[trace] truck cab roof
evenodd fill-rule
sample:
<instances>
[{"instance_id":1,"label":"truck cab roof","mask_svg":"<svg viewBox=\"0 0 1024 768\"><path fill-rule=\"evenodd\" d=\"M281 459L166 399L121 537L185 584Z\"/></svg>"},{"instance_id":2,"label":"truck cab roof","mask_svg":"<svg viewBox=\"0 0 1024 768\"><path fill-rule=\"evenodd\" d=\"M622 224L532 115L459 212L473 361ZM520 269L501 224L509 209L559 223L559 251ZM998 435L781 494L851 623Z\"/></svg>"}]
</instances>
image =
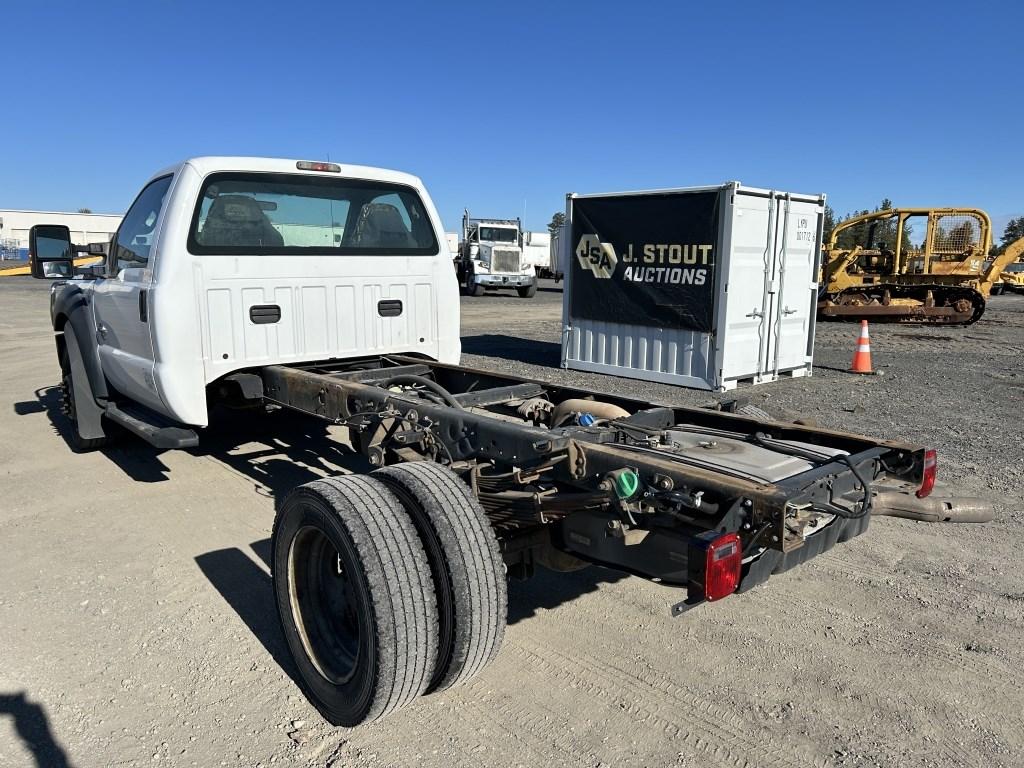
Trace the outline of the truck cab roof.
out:
<instances>
[{"instance_id":1,"label":"truck cab roof","mask_svg":"<svg viewBox=\"0 0 1024 768\"><path fill-rule=\"evenodd\" d=\"M366 179L401 184L423 190L423 184L420 178L411 174L393 170L359 165L330 163L341 170L337 172L300 169L298 163L307 161L295 159L243 156L200 156L191 158L161 170L152 176L150 180L171 174L175 174L184 167L190 167L202 176L221 171L234 171L301 174L334 177Z\"/></svg>"}]
</instances>

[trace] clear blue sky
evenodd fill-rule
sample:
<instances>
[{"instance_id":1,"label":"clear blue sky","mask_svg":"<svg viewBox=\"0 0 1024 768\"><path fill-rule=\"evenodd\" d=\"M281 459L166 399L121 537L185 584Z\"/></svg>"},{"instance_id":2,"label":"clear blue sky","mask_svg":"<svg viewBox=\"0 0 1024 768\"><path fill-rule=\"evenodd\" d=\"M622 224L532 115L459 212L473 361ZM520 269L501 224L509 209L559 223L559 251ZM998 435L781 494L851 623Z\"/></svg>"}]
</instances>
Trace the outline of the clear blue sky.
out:
<instances>
[{"instance_id":1,"label":"clear blue sky","mask_svg":"<svg viewBox=\"0 0 1024 768\"><path fill-rule=\"evenodd\" d=\"M524 216L527 227L539 230L564 203L564 193L710 184L728 180L801 192L826 192L838 213L875 205L884 195L903 205L977 205L999 220L1023 212L1021 148L1024 125L1024 64L1021 53L1024 7L1019 2L929 3L751 2L509 3L191 2L75 3L4 2L1 51L7 112L0 116L0 208L124 210L148 174L183 157L204 154L254 154L370 164L410 171L425 179L449 231L457 228L464 205L479 215Z\"/></svg>"}]
</instances>

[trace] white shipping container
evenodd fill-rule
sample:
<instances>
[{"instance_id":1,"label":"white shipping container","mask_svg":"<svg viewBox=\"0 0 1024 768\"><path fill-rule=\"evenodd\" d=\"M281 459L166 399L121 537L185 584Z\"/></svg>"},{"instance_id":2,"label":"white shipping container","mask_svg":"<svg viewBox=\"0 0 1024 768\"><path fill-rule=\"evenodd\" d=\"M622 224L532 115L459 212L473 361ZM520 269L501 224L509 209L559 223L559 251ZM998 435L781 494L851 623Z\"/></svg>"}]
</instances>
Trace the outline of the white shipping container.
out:
<instances>
[{"instance_id":1,"label":"white shipping container","mask_svg":"<svg viewBox=\"0 0 1024 768\"><path fill-rule=\"evenodd\" d=\"M715 187L689 188L567 197L567 222L558 239L572 240L560 246L565 259L566 285L563 301L562 367L720 391L734 389L741 381L756 384L787 376L811 376L824 203L825 195L803 195L742 186L738 181ZM681 313L705 314L711 325L706 331L689 329L682 324L643 322L642 314L631 314L609 293L604 318L595 319L593 297L586 318L573 292L637 290L640 277L666 278L656 289L662 298L674 291L666 280L694 270L657 265L663 254L673 253L679 266L692 263L685 258L702 253L693 242L677 245L645 237L643 216L636 217L637 224L627 224L629 242L607 243L589 235L592 219L573 219L576 208L603 206L607 212L627 201L633 211L654 211L647 221L656 223L655 230L672 217L673 204L685 207L691 194L716 195L714 243L698 246L714 257L704 307L670 300L652 308L652 316L668 307ZM612 254L612 266L588 263L588 252L593 262ZM674 289L692 298L694 287ZM607 279L593 281L591 274Z\"/></svg>"}]
</instances>

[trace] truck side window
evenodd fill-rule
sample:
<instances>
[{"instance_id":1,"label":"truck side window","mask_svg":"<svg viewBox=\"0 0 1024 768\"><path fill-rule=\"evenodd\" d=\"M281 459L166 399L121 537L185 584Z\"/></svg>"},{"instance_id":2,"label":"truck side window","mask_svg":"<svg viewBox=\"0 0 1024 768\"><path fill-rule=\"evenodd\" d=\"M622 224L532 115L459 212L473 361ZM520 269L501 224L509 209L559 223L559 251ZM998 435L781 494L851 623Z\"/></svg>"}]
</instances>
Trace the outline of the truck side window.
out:
<instances>
[{"instance_id":1,"label":"truck side window","mask_svg":"<svg viewBox=\"0 0 1024 768\"><path fill-rule=\"evenodd\" d=\"M122 269L136 267L145 267L148 263L155 227L173 177L165 176L152 182L144 188L126 214L115 237L109 258L110 274L116 274Z\"/></svg>"}]
</instances>

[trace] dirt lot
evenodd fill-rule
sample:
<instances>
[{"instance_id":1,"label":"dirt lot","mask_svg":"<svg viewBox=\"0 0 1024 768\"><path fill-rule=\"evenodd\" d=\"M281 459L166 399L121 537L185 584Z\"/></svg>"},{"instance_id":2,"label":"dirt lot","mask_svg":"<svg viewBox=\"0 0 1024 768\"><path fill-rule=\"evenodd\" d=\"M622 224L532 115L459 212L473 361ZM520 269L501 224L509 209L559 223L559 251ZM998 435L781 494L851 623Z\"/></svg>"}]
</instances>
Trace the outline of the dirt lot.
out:
<instances>
[{"instance_id":1,"label":"dirt lot","mask_svg":"<svg viewBox=\"0 0 1024 768\"><path fill-rule=\"evenodd\" d=\"M679 597L669 589L595 568L513 584L506 645L495 663L469 687L424 699L381 723L353 731L329 728L299 693L274 614L266 562L275 496L318 474L362 468L359 459L312 421L225 417L197 450L159 454L131 440L102 453L74 456L63 441L45 283L9 277L0 286L0 516L0 766L238 765L243 766L758 766L1018 766L1024 764L1024 586L1020 563L1024 427L1024 295L994 298L984 320L967 329L872 328L872 349L885 377L859 378L845 374L857 331L853 325L819 327L815 378L761 386L744 392L768 411L815 416L823 425L922 442L939 448L941 476L962 493L988 496L999 504L994 524L956 527L877 518L867 534L748 594L671 619L667 607ZM464 362L687 404L709 402L708 394L557 369L561 293L543 289L532 302L510 296L463 299Z\"/></svg>"}]
</instances>

